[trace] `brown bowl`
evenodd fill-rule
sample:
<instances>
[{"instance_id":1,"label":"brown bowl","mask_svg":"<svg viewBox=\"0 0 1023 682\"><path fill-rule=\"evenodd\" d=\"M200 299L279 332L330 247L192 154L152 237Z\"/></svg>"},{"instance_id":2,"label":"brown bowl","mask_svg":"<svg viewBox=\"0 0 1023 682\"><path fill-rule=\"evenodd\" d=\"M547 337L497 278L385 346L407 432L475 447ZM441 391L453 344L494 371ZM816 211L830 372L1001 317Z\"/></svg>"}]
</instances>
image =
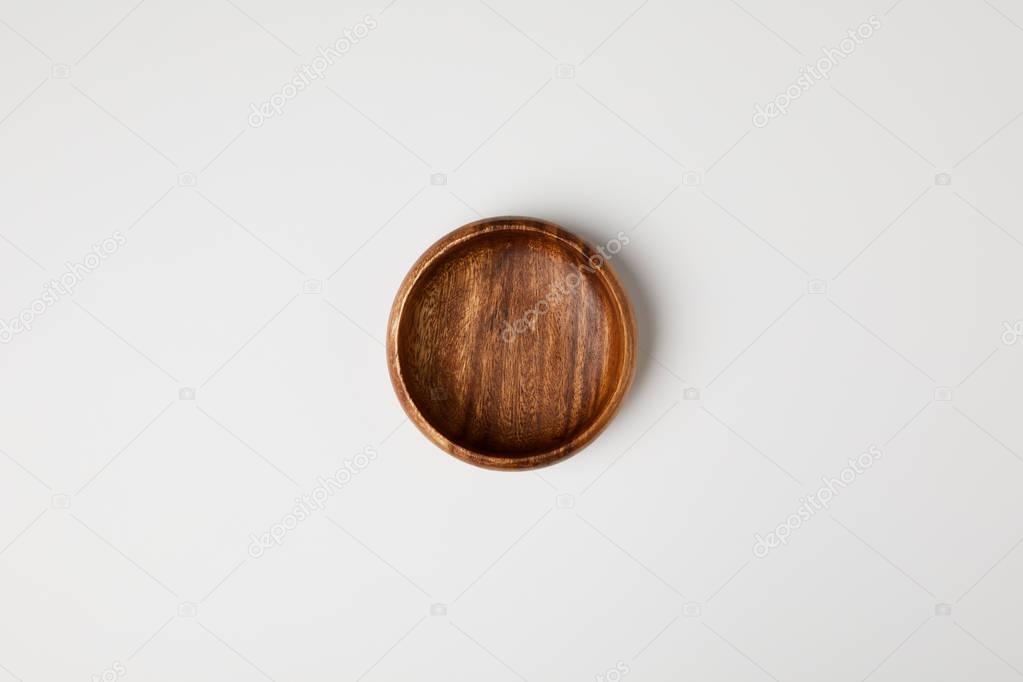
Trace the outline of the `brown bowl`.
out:
<instances>
[{"instance_id":1,"label":"brown bowl","mask_svg":"<svg viewBox=\"0 0 1023 682\"><path fill-rule=\"evenodd\" d=\"M473 464L496 469L523 469L541 467L566 458L592 441L615 415L632 380L635 367L635 321L625 291L608 264L613 243L629 243L622 234L600 253L566 230L543 220L519 217L497 217L477 221L453 231L431 246L412 267L396 295L389 321L387 353L391 379L403 408L416 426L444 451Z\"/></svg>"}]
</instances>

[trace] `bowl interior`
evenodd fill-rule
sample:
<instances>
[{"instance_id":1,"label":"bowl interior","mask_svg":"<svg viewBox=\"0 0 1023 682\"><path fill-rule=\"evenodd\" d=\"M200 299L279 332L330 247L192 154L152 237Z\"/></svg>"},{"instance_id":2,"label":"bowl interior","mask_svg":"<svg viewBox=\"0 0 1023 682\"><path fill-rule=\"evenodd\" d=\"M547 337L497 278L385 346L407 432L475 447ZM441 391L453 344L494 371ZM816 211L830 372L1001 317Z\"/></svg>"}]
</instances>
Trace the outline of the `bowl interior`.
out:
<instances>
[{"instance_id":1,"label":"bowl interior","mask_svg":"<svg viewBox=\"0 0 1023 682\"><path fill-rule=\"evenodd\" d=\"M542 231L510 229L483 232L444 251L418 276L408 294L397 332L396 352L406 390L425 420L453 445L481 455L514 459L536 457L562 448L609 417L616 388L630 368L627 350L631 326L616 298L607 264L593 268L580 246Z\"/></svg>"}]
</instances>

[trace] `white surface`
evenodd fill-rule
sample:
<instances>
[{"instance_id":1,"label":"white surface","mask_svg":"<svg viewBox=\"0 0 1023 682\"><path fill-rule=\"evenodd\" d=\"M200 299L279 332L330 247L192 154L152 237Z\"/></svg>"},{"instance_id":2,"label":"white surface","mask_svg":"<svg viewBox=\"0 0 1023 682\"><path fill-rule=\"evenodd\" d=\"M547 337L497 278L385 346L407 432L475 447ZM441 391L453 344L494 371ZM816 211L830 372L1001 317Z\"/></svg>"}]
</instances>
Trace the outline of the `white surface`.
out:
<instances>
[{"instance_id":1,"label":"white surface","mask_svg":"<svg viewBox=\"0 0 1023 682\"><path fill-rule=\"evenodd\" d=\"M514 2L510 0L368 3L136 0L79 2L0 2L0 317L10 321L42 294L42 285L117 231L127 241L0 351L0 680L597 680L681 680L1011 680L1023 677L1023 419L1023 345L1002 324L1023 320L1023 8L1010 0L842 2ZM387 378L381 341L391 298L408 266L434 239L477 216L511 213L545 216L599 243L626 229L633 241L614 261L638 306L643 352L636 386L608 432L578 456L537 474L478 471L441 453L405 421ZM378 455L320 510L255 559L248 546L344 462L368 447ZM752 125L753 112L873 14L882 26L766 127ZM367 14L378 26L260 128L249 127L250 104L266 100ZM763 559L753 555L754 535L770 533L852 458L876 445L882 456ZM303 293L306 280L323 280L323 293Z\"/></svg>"}]
</instances>

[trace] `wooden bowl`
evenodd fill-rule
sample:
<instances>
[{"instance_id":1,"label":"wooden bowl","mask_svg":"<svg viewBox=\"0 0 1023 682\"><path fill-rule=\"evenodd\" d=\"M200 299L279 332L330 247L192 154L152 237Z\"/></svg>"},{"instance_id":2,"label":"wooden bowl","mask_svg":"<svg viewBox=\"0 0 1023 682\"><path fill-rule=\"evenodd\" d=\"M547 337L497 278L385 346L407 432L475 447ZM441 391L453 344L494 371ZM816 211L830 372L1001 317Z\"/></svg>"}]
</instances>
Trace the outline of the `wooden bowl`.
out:
<instances>
[{"instance_id":1,"label":"wooden bowl","mask_svg":"<svg viewBox=\"0 0 1023 682\"><path fill-rule=\"evenodd\" d=\"M453 231L431 246L411 268L395 297L388 325L387 352L391 380L402 406L414 424L439 447L470 464L497 469L527 469L549 465L571 455L592 441L612 419L631 383L635 368L635 320L626 294L607 262L628 238L621 233L600 253L566 230L543 220L519 217L497 217L477 221Z\"/></svg>"}]
</instances>

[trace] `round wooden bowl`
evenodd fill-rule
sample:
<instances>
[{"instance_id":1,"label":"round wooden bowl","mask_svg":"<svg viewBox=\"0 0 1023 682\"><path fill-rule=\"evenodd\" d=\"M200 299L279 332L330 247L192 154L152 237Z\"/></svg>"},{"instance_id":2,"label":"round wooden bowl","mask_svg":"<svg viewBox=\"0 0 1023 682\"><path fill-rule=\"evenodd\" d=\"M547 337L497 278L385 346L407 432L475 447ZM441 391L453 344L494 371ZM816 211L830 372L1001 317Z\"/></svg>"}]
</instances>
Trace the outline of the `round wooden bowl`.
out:
<instances>
[{"instance_id":1,"label":"round wooden bowl","mask_svg":"<svg viewBox=\"0 0 1023 682\"><path fill-rule=\"evenodd\" d=\"M608 262L629 239L621 233L599 252L565 229L540 219L498 216L471 223L444 236L419 258L403 281L392 308L387 336L387 354L391 379L404 410L419 429L445 451L472 464L495 469L527 469L549 465L572 454L591 442L612 419L631 383L635 369L636 337L634 315L623 288Z\"/></svg>"}]
</instances>

